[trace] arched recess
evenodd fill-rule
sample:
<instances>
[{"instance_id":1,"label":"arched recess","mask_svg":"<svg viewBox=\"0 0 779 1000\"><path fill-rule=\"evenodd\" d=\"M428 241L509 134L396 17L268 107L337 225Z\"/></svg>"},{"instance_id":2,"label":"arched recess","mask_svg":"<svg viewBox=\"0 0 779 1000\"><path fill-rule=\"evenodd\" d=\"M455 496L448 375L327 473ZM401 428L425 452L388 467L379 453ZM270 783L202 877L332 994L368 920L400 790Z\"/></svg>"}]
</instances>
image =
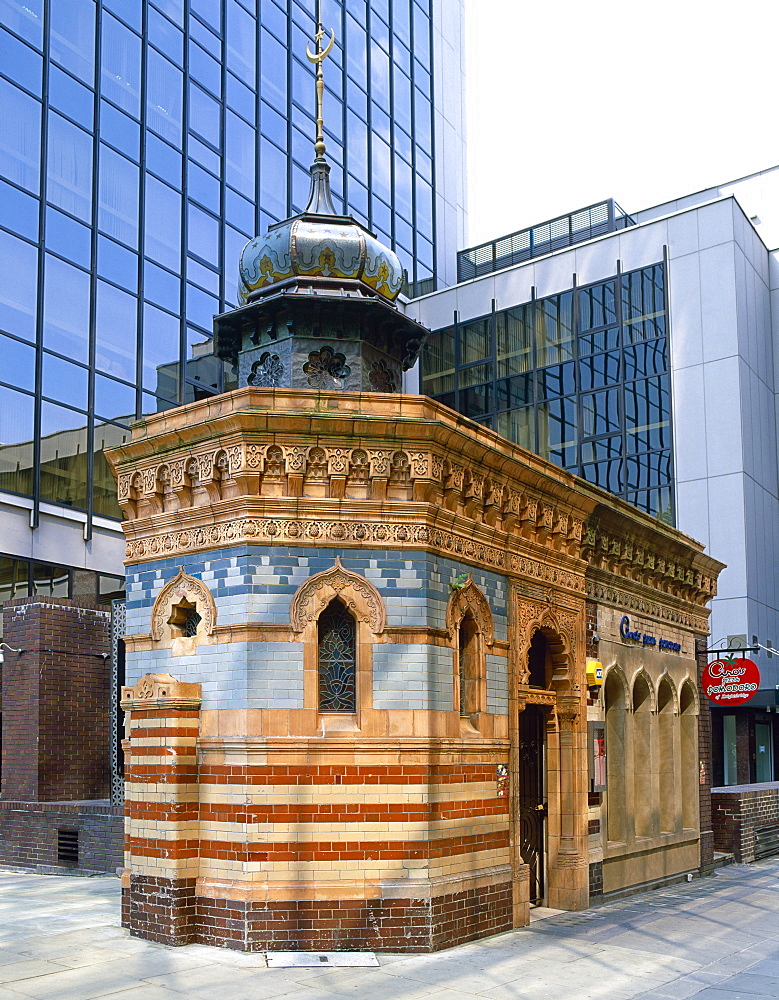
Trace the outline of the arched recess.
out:
<instances>
[{"instance_id":1,"label":"arched recess","mask_svg":"<svg viewBox=\"0 0 779 1000\"><path fill-rule=\"evenodd\" d=\"M657 695L657 767L659 779L659 816L660 832L675 832L677 825L677 812L678 786L677 782L678 754L675 746L677 725L676 692L669 677L665 674L659 681Z\"/></svg>"},{"instance_id":2,"label":"arched recess","mask_svg":"<svg viewBox=\"0 0 779 1000\"><path fill-rule=\"evenodd\" d=\"M386 612L379 592L367 579L343 567L339 556L331 569L312 576L302 584L294 596L291 604L290 619L292 628L304 645L304 708L319 710L320 616L336 601L355 622L355 711L372 708L372 645L385 630Z\"/></svg>"},{"instance_id":3,"label":"arched recess","mask_svg":"<svg viewBox=\"0 0 779 1000\"><path fill-rule=\"evenodd\" d=\"M494 645L494 626L491 610L484 594L469 576L466 583L453 589L447 607L447 627L452 643L454 659L453 680L453 705L462 718L468 718L474 721L475 716L486 711L486 651Z\"/></svg>"},{"instance_id":4,"label":"arched recess","mask_svg":"<svg viewBox=\"0 0 779 1000\"><path fill-rule=\"evenodd\" d=\"M627 769L626 764L627 748L627 711L630 694L626 678L619 666L613 666L607 672L604 687L607 762L607 793L606 797L607 827L607 837L608 841L627 842Z\"/></svg>"},{"instance_id":5,"label":"arched recess","mask_svg":"<svg viewBox=\"0 0 779 1000\"><path fill-rule=\"evenodd\" d=\"M698 701L694 685L688 677L682 684L679 696L680 728L680 776L682 823L683 829L697 829L699 822L699 774L698 751Z\"/></svg>"},{"instance_id":6,"label":"arched recess","mask_svg":"<svg viewBox=\"0 0 779 1000\"><path fill-rule=\"evenodd\" d=\"M182 566L177 576L162 588L153 604L151 616L151 633L153 641L170 647L174 655L189 655L195 652L197 646L204 638L213 634L216 622L216 606L211 592L203 581L187 574Z\"/></svg>"},{"instance_id":7,"label":"arched recess","mask_svg":"<svg viewBox=\"0 0 779 1000\"><path fill-rule=\"evenodd\" d=\"M633 767L635 832L637 837L649 837L653 835L655 803L655 796L652 764L654 757L651 736L651 727L653 704L651 681L645 671L641 670L634 679L632 689L633 741Z\"/></svg>"},{"instance_id":8,"label":"arched recess","mask_svg":"<svg viewBox=\"0 0 779 1000\"><path fill-rule=\"evenodd\" d=\"M519 608L518 620L515 632L517 638L515 646L518 658L517 675L520 685L539 687L540 683L531 683L531 671L530 656L534 637L539 631L543 636L547 646L543 654L545 677L543 687L560 693L571 690L576 686L571 667L576 660L575 617L550 610L524 605ZM540 680L540 672L535 672L534 679ZM537 648L543 645L537 638ZM540 658L542 653L535 654Z\"/></svg>"}]
</instances>

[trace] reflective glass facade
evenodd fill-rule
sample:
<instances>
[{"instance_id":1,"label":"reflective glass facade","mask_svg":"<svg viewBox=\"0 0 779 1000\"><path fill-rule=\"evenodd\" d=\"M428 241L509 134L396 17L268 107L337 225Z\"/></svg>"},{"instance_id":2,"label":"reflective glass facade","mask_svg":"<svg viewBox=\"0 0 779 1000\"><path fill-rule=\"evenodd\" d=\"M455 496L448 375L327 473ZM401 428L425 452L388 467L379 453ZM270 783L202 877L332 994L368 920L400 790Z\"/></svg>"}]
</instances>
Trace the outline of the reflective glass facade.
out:
<instances>
[{"instance_id":1,"label":"reflective glass facade","mask_svg":"<svg viewBox=\"0 0 779 1000\"><path fill-rule=\"evenodd\" d=\"M575 288L434 332L422 355L422 391L534 452L668 522L674 522L672 456L665 269L662 262L585 287Z\"/></svg>"},{"instance_id":2,"label":"reflective glass facade","mask_svg":"<svg viewBox=\"0 0 779 1000\"><path fill-rule=\"evenodd\" d=\"M237 259L245 242L306 205L313 152L315 91L313 68L304 55L315 34L315 0L0 0L0 205L0 469L0 489L35 498L34 524L41 500L87 512L89 538L92 515L119 516L102 447L121 443L131 419L231 387L211 352L212 316L236 305ZM435 274L434 217L432 30L430 0L323 0L322 21L337 34L326 68L325 131L336 210L352 214L396 249L411 281L428 288Z\"/></svg>"},{"instance_id":3,"label":"reflective glass facade","mask_svg":"<svg viewBox=\"0 0 779 1000\"><path fill-rule=\"evenodd\" d=\"M124 579L119 577L8 556L0 554L0 638L3 632L2 606L6 601L37 595L64 598L82 598L107 606L113 599L123 596Z\"/></svg>"}]
</instances>

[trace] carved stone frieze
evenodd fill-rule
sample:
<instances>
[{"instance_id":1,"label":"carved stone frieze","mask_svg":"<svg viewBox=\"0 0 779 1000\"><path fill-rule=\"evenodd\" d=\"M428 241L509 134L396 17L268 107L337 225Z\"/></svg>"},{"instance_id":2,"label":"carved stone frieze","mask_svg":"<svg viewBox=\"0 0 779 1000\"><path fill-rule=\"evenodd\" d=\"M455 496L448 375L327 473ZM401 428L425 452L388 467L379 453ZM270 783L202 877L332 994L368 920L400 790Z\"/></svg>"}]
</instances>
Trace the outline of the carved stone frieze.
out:
<instances>
[{"instance_id":1,"label":"carved stone frieze","mask_svg":"<svg viewBox=\"0 0 779 1000\"><path fill-rule=\"evenodd\" d=\"M706 616L672 606L657 600L591 579L587 581L586 590L587 597L610 605L628 612L638 613L665 623L676 625L703 634L708 633L708 621Z\"/></svg>"}]
</instances>

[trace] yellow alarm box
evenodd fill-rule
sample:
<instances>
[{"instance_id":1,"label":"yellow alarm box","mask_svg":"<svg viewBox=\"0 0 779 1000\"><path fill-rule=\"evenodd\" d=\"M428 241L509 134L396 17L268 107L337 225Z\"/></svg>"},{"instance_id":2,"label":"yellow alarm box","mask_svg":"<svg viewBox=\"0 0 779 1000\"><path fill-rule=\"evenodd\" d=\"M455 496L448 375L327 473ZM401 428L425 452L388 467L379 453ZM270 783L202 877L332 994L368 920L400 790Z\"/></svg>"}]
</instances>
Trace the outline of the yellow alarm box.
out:
<instances>
[{"instance_id":1,"label":"yellow alarm box","mask_svg":"<svg viewBox=\"0 0 779 1000\"><path fill-rule=\"evenodd\" d=\"M587 687L600 687L603 683L603 666L601 662L590 658L586 662Z\"/></svg>"}]
</instances>

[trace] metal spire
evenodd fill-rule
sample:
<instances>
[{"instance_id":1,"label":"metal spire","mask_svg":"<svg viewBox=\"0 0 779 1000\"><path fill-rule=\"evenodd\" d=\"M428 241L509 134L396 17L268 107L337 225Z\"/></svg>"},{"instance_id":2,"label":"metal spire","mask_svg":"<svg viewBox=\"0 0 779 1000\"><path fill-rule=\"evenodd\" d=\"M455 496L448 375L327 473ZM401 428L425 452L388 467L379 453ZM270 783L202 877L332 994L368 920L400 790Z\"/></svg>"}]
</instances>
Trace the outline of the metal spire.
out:
<instances>
[{"instance_id":1,"label":"metal spire","mask_svg":"<svg viewBox=\"0 0 779 1000\"><path fill-rule=\"evenodd\" d=\"M315 161L311 168L312 184L306 212L335 215L335 210L332 200L329 183L330 168L326 161L323 122L323 100L324 92L323 63L332 49L335 39L335 32L331 30L331 38L324 49L323 42L327 34L322 24L321 9L321 0L317 0L317 14L316 51L312 53L307 43L306 52L307 59L316 65L317 129L315 144Z\"/></svg>"}]
</instances>

